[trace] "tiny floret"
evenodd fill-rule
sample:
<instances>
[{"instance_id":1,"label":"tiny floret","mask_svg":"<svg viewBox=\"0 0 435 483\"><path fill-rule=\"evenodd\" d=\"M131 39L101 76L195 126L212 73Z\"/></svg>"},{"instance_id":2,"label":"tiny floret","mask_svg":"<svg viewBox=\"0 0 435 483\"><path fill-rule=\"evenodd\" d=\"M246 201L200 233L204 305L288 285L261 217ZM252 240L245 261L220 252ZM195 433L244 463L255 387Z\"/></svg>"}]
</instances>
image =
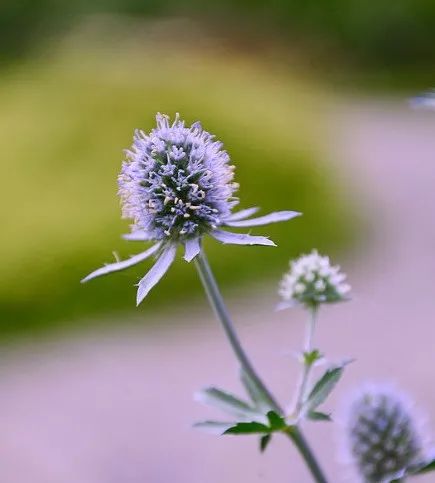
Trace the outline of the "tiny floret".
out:
<instances>
[{"instance_id":1,"label":"tiny floret","mask_svg":"<svg viewBox=\"0 0 435 483\"><path fill-rule=\"evenodd\" d=\"M279 305L283 308L297 304L302 304L311 307L315 307L323 303L332 303L346 300L351 288L345 281L347 276L340 271L340 266L331 266L329 257L319 255L317 251L313 250L312 254L304 255L297 259L290 262L290 269L284 276L281 282L279 292L284 302Z\"/></svg>"},{"instance_id":2,"label":"tiny floret","mask_svg":"<svg viewBox=\"0 0 435 483\"><path fill-rule=\"evenodd\" d=\"M233 213L233 209L239 202L235 194L239 186L234 181L234 167L227 152L223 148L223 144L196 122L188 127L178 114L172 123L167 115L156 114L157 126L147 134L139 130L135 132L132 147L126 151L126 159L123 163L118 180L123 217L132 220L131 232L123 237L132 241L151 241L155 243L151 248L127 260L107 265L93 272L82 280L84 282L96 277L127 268L140 262L153 255L157 257L156 263L138 284L137 303L141 302L156 283L161 279L175 259L177 246L184 245L184 259L190 263L200 252L202 237L208 235L225 244L276 246L268 237L233 232L221 229L227 227L244 228L289 220L301 214L293 211L281 211L258 217L250 218L259 208L249 208Z\"/></svg>"},{"instance_id":3,"label":"tiny floret","mask_svg":"<svg viewBox=\"0 0 435 483\"><path fill-rule=\"evenodd\" d=\"M348 454L363 482L377 483L388 482L403 477L408 470L419 465L423 461L422 439L417 428L417 424L411 410L411 405L404 397L389 387L367 386L354 397L349 407L345 425L345 434Z\"/></svg>"}]
</instances>

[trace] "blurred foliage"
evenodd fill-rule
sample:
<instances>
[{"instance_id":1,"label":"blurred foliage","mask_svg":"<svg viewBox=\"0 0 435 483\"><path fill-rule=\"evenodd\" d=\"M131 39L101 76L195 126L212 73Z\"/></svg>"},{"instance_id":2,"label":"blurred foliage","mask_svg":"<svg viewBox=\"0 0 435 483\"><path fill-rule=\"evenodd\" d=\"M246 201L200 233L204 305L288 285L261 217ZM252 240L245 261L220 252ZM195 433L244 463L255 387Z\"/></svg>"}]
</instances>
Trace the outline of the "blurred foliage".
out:
<instances>
[{"instance_id":1,"label":"blurred foliage","mask_svg":"<svg viewBox=\"0 0 435 483\"><path fill-rule=\"evenodd\" d=\"M433 34L435 30L435 2L431 0L379 0L375 2L356 0L254 0L158 0L77 0L73 2L65 0L3 0L0 4L0 40L3 47L2 55L12 57L25 52L50 34L66 28L82 16L97 13L113 13L145 18L169 15L175 15L196 18L203 24L217 28L222 36L230 30L234 34L258 36L260 41L276 37L298 41L303 45L328 52L325 60L335 53L356 64L395 65L411 68L418 66L431 66L435 60L435 46Z\"/></svg>"},{"instance_id":2,"label":"blurred foliage","mask_svg":"<svg viewBox=\"0 0 435 483\"><path fill-rule=\"evenodd\" d=\"M349 242L352 231L351 207L341 199L330 172L320 160L322 132L321 112L328 104L327 97L307 82L299 82L286 72L211 51L181 51L171 47L135 45L114 41L111 47L93 49L74 38L55 59L28 62L3 74L0 85L0 127L6 147L1 161L4 178L0 208L2 263L0 279L0 331L3 335L28 334L44 328L119 310L134 309L135 283L151 263L83 285L78 282L87 273L112 259L110 253L115 248L123 258L144 248L142 244L122 241L120 235L128 231L128 222L120 220L116 182L123 149L131 144L133 127L148 129L153 125L155 112L180 113L189 121L201 119L205 127L223 140L237 167L237 179L241 184L241 207L260 204L264 210L291 209L302 211L305 216L288 223L257 229L253 232L268 234L280 245L279 249L259 247L225 247L215 242L207 241L207 249L220 281L235 286L244 281L260 281L267 275L280 276L290 256L315 246L321 249L339 248ZM169 274L141 307L145 311L167 304L172 305L200 291L194 268L179 260L171 269Z\"/></svg>"},{"instance_id":3,"label":"blurred foliage","mask_svg":"<svg viewBox=\"0 0 435 483\"><path fill-rule=\"evenodd\" d=\"M326 2L317 0L277 0L268 8L269 2L256 1L260 15L269 14L274 19L281 30L288 33L307 37L310 43L326 43L326 49L331 48L336 49L348 59L356 63L414 65L419 62L428 65L435 60L435 47L433 43L433 34L435 26L435 3L430 0L397 0L393 2L389 0L378 0L374 2L366 2L359 0L330 0ZM250 1L240 0L241 4L249 5ZM233 0L224 0L231 4ZM217 5L222 2L216 0Z\"/></svg>"}]
</instances>

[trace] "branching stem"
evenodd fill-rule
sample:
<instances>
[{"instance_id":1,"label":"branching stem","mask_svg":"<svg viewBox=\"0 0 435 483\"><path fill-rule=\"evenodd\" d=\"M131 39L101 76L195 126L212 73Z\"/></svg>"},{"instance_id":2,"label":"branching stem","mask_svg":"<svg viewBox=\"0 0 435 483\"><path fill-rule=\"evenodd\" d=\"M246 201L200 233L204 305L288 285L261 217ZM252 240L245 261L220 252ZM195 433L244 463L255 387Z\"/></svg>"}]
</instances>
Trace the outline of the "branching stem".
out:
<instances>
[{"instance_id":1,"label":"branching stem","mask_svg":"<svg viewBox=\"0 0 435 483\"><path fill-rule=\"evenodd\" d=\"M271 408L281 415L283 411L273 396L262 381L254 369L241 344L224 302L213 274L203 249L195 259L195 264L209 301L217 318L221 323L231 346L243 370L255 385L257 389L263 396L264 400L268 401ZM328 483L315 457L300 430L297 426L289 426L285 432L290 438L296 446L307 465L314 479L318 483Z\"/></svg>"},{"instance_id":2,"label":"branching stem","mask_svg":"<svg viewBox=\"0 0 435 483\"><path fill-rule=\"evenodd\" d=\"M305 344L303 358L303 367L302 371L301 380L296 401L295 413L297 417L299 417L304 404L312 366L313 366L313 362L307 355L311 353L313 349L312 347L315 327L316 326L317 312L317 308L312 308L310 311L310 318L307 325L306 330Z\"/></svg>"}]
</instances>

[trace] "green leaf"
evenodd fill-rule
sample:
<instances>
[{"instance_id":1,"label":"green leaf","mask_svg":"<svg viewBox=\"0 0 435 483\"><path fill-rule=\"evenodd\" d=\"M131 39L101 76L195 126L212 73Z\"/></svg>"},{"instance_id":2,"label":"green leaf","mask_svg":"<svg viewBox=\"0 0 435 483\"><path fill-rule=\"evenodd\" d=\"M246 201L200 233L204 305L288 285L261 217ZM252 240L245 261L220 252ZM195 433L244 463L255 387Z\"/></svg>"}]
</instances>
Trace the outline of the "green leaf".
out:
<instances>
[{"instance_id":1,"label":"green leaf","mask_svg":"<svg viewBox=\"0 0 435 483\"><path fill-rule=\"evenodd\" d=\"M317 381L309 395L305 404L305 408L310 412L314 410L321 404L325 401L334 388L338 381L342 375L346 363L338 366L333 366L327 369L321 378Z\"/></svg>"},{"instance_id":2,"label":"green leaf","mask_svg":"<svg viewBox=\"0 0 435 483\"><path fill-rule=\"evenodd\" d=\"M251 406L246 402L227 392L214 387L210 387L196 393L196 399L203 403L217 408L238 418L245 419L257 419L260 415L256 409Z\"/></svg>"},{"instance_id":3,"label":"green leaf","mask_svg":"<svg viewBox=\"0 0 435 483\"><path fill-rule=\"evenodd\" d=\"M409 473L410 474L414 475L423 474L433 471L435 471L435 459L434 459L430 461L426 463L425 463L416 470Z\"/></svg>"},{"instance_id":4,"label":"green leaf","mask_svg":"<svg viewBox=\"0 0 435 483\"><path fill-rule=\"evenodd\" d=\"M311 366L312 365L317 361L323 357L323 355L316 349L310 352L305 352L303 353L303 357L305 365Z\"/></svg>"},{"instance_id":5,"label":"green leaf","mask_svg":"<svg viewBox=\"0 0 435 483\"><path fill-rule=\"evenodd\" d=\"M313 421L332 421L331 416L328 414L320 412L315 411L311 411L307 413L307 418Z\"/></svg>"},{"instance_id":6,"label":"green leaf","mask_svg":"<svg viewBox=\"0 0 435 483\"><path fill-rule=\"evenodd\" d=\"M263 392L259 391L256 384L246 372L242 368L240 374L242 383L255 406L258 410L264 413L271 409L272 409L268 400L265 398Z\"/></svg>"},{"instance_id":7,"label":"green leaf","mask_svg":"<svg viewBox=\"0 0 435 483\"><path fill-rule=\"evenodd\" d=\"M223 434L229 434L238 435L242 434L269 433L271 431L269 427L261 423L254 421L251 422L240 422L226 430Z\"/></svg>"},{"instance_id":8,"label":"green leaf","mask_svg":"<svg viewBox=\"0 0 435 483\"><path fill-rule=\"evenodd\" d=\"M263 452L265 451L271 440L272 436L272 434L266 434L260 438L260 451Z\"/></svg>"},{"instance_id":9,"label":"green leaf","mask_svg":"<svg viewBox=\"0 0 435 483\"><path fill-rule=\"evenodd\" d=\"M267 414L268 421L269 419L270 428L272 431L276 431L284 429L286 427L286 423L284 418L283 418L275 412L270 410Z\"/></svg>"},{"instance_id":10,"label":"green leaf","mask_svg":"<svg viewBox=\"0 0 435 483\"><path fill-rule=\"evenodd\" d=\"M435 459L434 459L415 465L412 466L407 469L403 478L395 479L390 481L389 483L396 483L403 482L405 478L404 477L412 476L424 474L428 473L432 471L435 471Z\"/></svg>"},{"instance_id":11,"label":"green leaf","mask_svg":"<svg viewBox=\"0 0 435 483\"><path fill-rule=\"evenodd\" d=\"M269 411L267 414L268 421L270 426L260 423L256 421L246 422L240 422L234 425L230 428L226 430L224 434L244 434L261 433L265 433L269 435L274 432L282 430L287 427L285 420L274 411ZM267 445L268 441L266 438L260 447L263 443Z\"/></svg>"},{"instance_id":12,"label":"green leaf","mask_svg":"<svg viewBox=\"0 0 435 483\"><path fill-rule=\"evenodd\" d=\"M213 434L217 434L221 435L225 433L225 431L233 426L234 426L234 422L207 421L204 421L196 423L192 426L195 428L202 429Z\"/></svg>"}]
</instances>

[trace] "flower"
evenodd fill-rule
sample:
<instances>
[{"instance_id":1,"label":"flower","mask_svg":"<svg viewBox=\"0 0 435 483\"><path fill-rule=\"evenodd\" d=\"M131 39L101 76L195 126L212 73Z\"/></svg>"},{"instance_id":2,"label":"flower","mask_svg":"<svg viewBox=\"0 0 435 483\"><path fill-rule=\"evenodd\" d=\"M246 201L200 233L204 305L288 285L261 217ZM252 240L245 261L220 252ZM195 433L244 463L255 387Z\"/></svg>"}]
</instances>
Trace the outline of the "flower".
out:
<instances>
[{"instance_id":1,"label":"flower","mask_svg":"<svg viewBox=\"0 0 435 483\"><path fill-rule=\"evenodd\" d=\"M351 288L345 281L347 276L340 271L340 266L331 266L329 257L319 255L317 251L313 250L311 254L302 256L294 261L290 261L290 270L284 275L280 284L279 293L283 300L278 306L278 310L291 307L297 304L303 304L309 307L314 308L323 303L332 303L346 300L346 296L350 292Z\"/></svg>"},{"instance_id":2,"label":"flower","mask_svg":"<svg viewBox=\"0 0 435 483\"><path fill-rule=\"evenodd\" d=\"M167 271L175 258L177 245L184 245L186 261L191 262L201 251L201 238L207 234L224 243L244 245L276 245L267 237L229 232L220 228L225 227L248 227L289 220L300 214L293 211L282 211L249 219L259 208L250 208L231 213L239 201L234 195L239 186L233 182L234 166L230 165L230 159L221 142L215 140L213 135L204 130L198 121L187 128L177 113L172 125L167 116L159 113L156 117L157 125L148 135L138 129L134 135L133 145L126 153L119 178L119 193L121 198L123 217L133 219L131 233L124 236L127 240L156 242L151 248L127 260L107 265L93 272L81 281L85 282L96 277L127 268L140 262L153 255L157 256L157 262L138 284L137 305L141 302Z\"/></svg>"},{"instance_id":3,"label":"flower","mask_svg":"<svg viewBox=\"0 0 435 483\"><path fill-rule=\"evenodd\" d=\"M347 449L351 459L364 482L374 482L378 483L402 478L409 470L420 465L424 458L422 448L422 438L418 430L415 418L411 411L411 405L404 396L388 386L382 386L368 385L358 392L349 405L345 426Z\"/></svg>"}]
</instances>

